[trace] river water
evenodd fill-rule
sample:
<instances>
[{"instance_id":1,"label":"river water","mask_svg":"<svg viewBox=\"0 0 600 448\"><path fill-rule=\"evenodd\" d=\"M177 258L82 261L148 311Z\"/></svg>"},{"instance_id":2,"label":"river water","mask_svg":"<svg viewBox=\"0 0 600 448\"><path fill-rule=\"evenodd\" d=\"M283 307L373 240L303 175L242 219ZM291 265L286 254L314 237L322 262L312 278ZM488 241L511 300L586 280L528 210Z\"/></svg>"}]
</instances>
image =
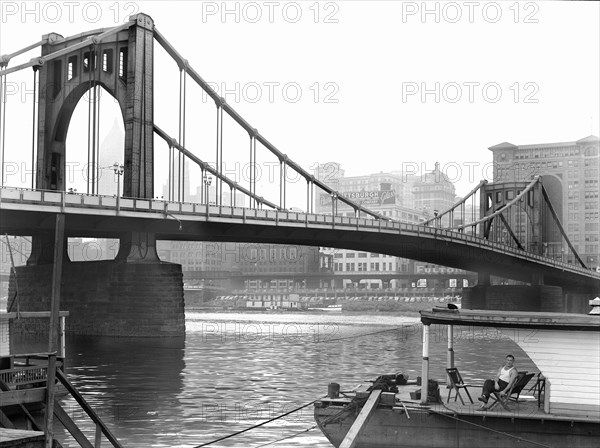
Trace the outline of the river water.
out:
<instances>
[{"instance_id":1,"label":"river water","mask_svg":"<svg viewBox=\"0 0 600 448\"><path fill-rule=\"evenodd\" d=\"M186 342L177 344L163 341L115 338L69 338L67 349L67 372L72 382L80 390L124 446L137 448L160 447L195 447L285 413L325 395L329 382L339 382L343 392L382 374L404 371L413 379L421 375L421 327L418 318L409 316L294 313L211 313L186 312ZM531 360L509 339L492 329L458 329L455 338L456 363L465 380L481 383L501 366L506 353L514 353L519 370L536 371ZM257 447L283 439L269 447L332 447L318 429L307 430L315 425L312 406L256 429L211 445L215 447ZM431 347L432 378L443 379L447 346L445 328L432 326ZM72 398L63 398L62 404L92 442L94 438L94 426ZM79 446L57 425L56 434L64 447ZM101 446L110 446L104 439Z\"/></svg>"}]
</instances>

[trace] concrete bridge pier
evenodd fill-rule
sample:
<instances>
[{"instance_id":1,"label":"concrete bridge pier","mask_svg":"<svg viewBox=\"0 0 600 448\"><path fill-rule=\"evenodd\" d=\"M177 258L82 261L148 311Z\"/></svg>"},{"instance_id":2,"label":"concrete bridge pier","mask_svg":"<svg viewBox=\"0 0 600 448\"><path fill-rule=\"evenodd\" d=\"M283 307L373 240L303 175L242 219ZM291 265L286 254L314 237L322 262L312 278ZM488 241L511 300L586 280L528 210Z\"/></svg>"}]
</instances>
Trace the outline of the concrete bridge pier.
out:
<instances>
[{"instance_id":1,"label":"concrete bridge pier","mask_svg":"<svg viewBox=\"0 0 600 448\"><path fill-rule=\"evenodd\" d=\"M156 239L154 234L143 232L134 232L121 235L120 250L115 260L83 262L72 262L65 256L63 263L61 297L61 309L70 312L67 322L67 334L126 337L175 337L184 339L185 330L182 266L177 264L161 262L156 251ZM9 297L13 297L18 286L18 304L20 311L46 311L50 309L50 298L52 279L52 261L37 255L52 252L40 247L31 262L16 269L16 277L11 275L9 286ZM41 246L54 243L49 236Z\"/></svg>"}]
</instances>

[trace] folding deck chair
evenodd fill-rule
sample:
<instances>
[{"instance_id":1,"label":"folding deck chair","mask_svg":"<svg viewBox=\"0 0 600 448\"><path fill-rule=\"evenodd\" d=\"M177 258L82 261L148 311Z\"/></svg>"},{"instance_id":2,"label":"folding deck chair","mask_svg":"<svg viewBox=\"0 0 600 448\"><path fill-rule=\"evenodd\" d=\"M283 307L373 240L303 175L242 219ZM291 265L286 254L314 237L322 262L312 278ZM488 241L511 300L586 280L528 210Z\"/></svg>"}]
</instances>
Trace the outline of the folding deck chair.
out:
<instances>
[{"instance_id":1,"label":"folding deck chair","mask_svg":"<svg viewBox=\"0 0 600 448\"><path fill-rule=\"evenodd\" d=\"M450 381L450 388L448 393L447 402L449 402L452 390L456 391L455 399L460 398L462 405L466 405L465 404L462 397L460 394L460 389L464 389L472 405L473 401L468 390L469 384L465 384L457 368L447 368L446 370L448 377Z\"/></svg>"},{"instance_id":2,"label":"folding deck chair","mask_svg":"<svg viewBox=\"0 0 600 448\"><path fill-rule=\"evenodd\" d=\"M500 396L499 392L493 392L494 398L492 399L496 400L486 409L490 410L499 404L506 410L511 410L508 406L509 401L512 400L518 402L519 397L522 390L529 382L535 374L534 373L528 374L526 371L518 372L517 377L512 386L504 397ZM516 394L516 398L512 396Z\"/></svg>"}]
</instances>

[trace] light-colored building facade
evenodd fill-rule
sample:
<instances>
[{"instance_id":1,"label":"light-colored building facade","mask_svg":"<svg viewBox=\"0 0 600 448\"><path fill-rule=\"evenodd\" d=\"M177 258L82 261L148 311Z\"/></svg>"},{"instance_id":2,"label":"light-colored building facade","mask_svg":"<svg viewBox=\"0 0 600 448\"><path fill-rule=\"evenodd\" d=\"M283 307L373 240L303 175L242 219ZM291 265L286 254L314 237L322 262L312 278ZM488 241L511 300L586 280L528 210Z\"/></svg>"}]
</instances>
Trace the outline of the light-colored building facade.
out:
<instances>
[{"instance_id":1,"label":"light-colored building facade","mask_svg":"<svg viewBox=\"0 0 600 448\"><path fill-rule=\"evenodd\" d=\"M600 221L599 217L600 205L599 191L600 171L600 143L598 137L592 135L576 141L568 142L523 145L516 145L506 142L487 148L493 153L494 171L494 182L531 180L537 175L541 175L545 187L548 191L554 208L562 219L562 225L576 250L588 267L597 269L600 265ZM571 259L566 261L575 262Z\"/></svg>"},{"instance_id":2,"label":"light-colored building facade","mask_svg":"<svg viewBox=\"0 0 600 448\"><path fill-rule=\"evenodd\" d=\"M413 174L407 175L400 171L374 173L369 175L346 177L344 171L339 163L330 162L319 166L314 170L315 177L327 184L339 194L373 211L397 221L418 224L433 216L433 210L445 210L455 203L455 187L440 170L437 162L434 170L419 176ZM414 265L425 264L394 256L368 252L362 252L340 249L330 249L334 257L333 264L334 275L344 287L395 288L400 286L400 282L396 280L385 281L380 278L389 274L407 274L415 270ZM325 193L321 193L316 199L315 210L319 213L341 215L355 217L354 209Z\"/></svg>"}]
</instances>

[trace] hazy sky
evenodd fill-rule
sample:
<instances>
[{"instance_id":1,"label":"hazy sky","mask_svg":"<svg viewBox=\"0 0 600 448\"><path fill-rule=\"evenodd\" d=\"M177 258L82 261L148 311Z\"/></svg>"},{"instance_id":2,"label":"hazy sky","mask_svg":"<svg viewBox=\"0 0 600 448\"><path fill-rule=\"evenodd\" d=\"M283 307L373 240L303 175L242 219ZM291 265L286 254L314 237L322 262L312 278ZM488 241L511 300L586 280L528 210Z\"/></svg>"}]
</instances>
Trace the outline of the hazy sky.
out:
<instances>
[{"instance_id":1,"label":"hazy sky","mask_svg":"<svg viewBox=\"0 0 600 448\"><path fill-rule=\"evenodd\" d=\"M88 30L118 25L135 11L150 14L157 28L204 79L215 84L223 97L260 133L307 170L319 163L340 161L347 175L360 175L406 168L430 171L437 160L457 184L457 194L464 194L483 177L491 177L489 147L505 141L516 144L573 141L598 132L600 101L600 5L596 2L385 2L368 1L308 2L27 2L3 1L0 25L0 54L10 53L38 40L44 33L55 32L68 36ZM6 160L27 164L31 157L31 93L21 102L25 89L33 90L32 69L8 78L19 91L9 95L7 110ZM179 70L156 42L155 123L177 138ZM215 105L188 82L189 91L186 146L204 160L214 161ZM248 162L248 138L228 120L225 124L225 161L243 185L243 164ZM69 131L68 160L84 160L86 152L87 104L80 106ZM157 187L166 180L166 147L156 139ZM305 207L303 181L289 189L288 206ZM116 105L107 97L100 132L106 132L116 115ZM265 183L258 192L277 201L277 185ZM11 67L39 54L39 48L11 61ZM276 161L259 153L258 163ZM6 183L17 185L16 175ZM193 171L193 186L199 174Z\"/></svg>"}]
</instances>

